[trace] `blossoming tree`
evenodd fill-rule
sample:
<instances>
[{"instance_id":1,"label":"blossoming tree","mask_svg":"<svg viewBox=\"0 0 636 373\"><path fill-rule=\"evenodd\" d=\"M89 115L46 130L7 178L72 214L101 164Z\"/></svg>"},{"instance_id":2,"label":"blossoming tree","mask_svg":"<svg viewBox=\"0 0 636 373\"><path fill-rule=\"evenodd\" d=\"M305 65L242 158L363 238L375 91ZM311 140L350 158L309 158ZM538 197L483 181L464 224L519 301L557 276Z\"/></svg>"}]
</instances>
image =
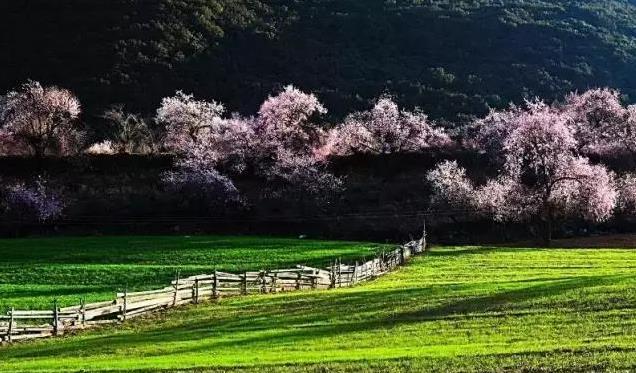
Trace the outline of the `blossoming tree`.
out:
<instances>
[{"instance_id":1,"label":"blossoming tree","mask_svg":"<svg viewBox=\"0 0 636 373\"><path fill-rule=\"evenodd\" d=\"M324 141L324 133L313 119L326 111L314 95L305 93L289 85L279 94L268 98L262 105L257 115L251 118L235 116L225 119L222 105L196 100L191 96L179 92L176 97L164 99L157 115L158 120L167 124L166 145L180 155L176 170L165 175L169 184L191 187L221 196L224 201L240 201L239 193L229 174L237 174L249 169L269 182L298 187L305 192L319 194L337 188L340 181L326 170L327 161L316 151Z\"/></svg>"},{"instance_id":2,"label":"blossoming tree","mask_svg":"<svg viewBox=\"0 0 636 373\"><path fill-rule=\"evenodd\" d=\"M345 155L356 153L387 154L397 153L418 152L431 148L445 146L451 143L450 137L442 129L435 127L426 115L418 110L413 112L400 110L395 102L389 97L385 96L379 99L371 110L349 115L342 124L332 130L327 144L332 154Z\"/></svg>"},{"instance_id":3,"label":"blossoming tree","mask_svg":"<svg viewBox=\"0 0 636 373\"><path fill-rule=\"evenodd\" d=\"M161 107L157 110L156 121L166 126L166 134L163 146L179 155L175 170L165 173L164 179L172 188L200 193L208 200L217 203L237 202L239 198L238 190L229 177L220 171L223 168L243 170L244 166L244 155L251 138L251 129L247 121L237 118L227 119L223 117L225 110L220 103L197 100L192 96L179 91L175 96L162 99Z\"/></svg>"},{"instance_id":4,"label":"blossoming tree","mask_svg":"<svg viewBox=\"0 0 636 373\"><path fill-rule=\"evenodd\" d=\"M288 86L277 95L269 97L261 106L257 116L254 120L254 144L256 169L258 173L271 181L282 181L285 185L301 188L301 193L306 192L314 194L327 193L340 188L341 181L326 170L328 160L320 151L325 141L325 133L316 122L315 118L327 112L315 95L305 93L292 86Z\"/></svg>"},{"instance_id":5,"label":"blossoming tree","mask_svg":"<svg viewBox=\"0 0 636 373\"><path fill-rule=\"evenodd\" d=\"M223 116L225 109L223 105L213 101L209 102L195 99L193 95L189 95L179 90L174 96L164 98L156 114L156 121L161 124L165 125L165 131L164 146L169 150L179 154L188 152L191 146L199 142L204 141L203 137L217 130L219 126L223 125Z\"/></svg>"},{"instance_id":6,"label":"blossoming tree","mask_svg":"<svg viewBox=\"0 0 636 373\"><path fill-rule=\"evenodd\" d=\"M604 88L587 90L582 93L572 93L567 96L563 104L558 105L558 109L568 116L574 135L577 140L579 148L584 152L591 153L603 152L616 147L618 143L616 136L625 125L629 115L628 111L622 104L620 91Z\"/></svg>"},{"instance_id":7,"label":"blossoming tree","mask_svg":"<svg viewBox=\"0 0 636 373\"><path fill-rule=\"evenodd\" d=\"M46 180L40 177L31 185L20 183L11 184L2 188L2 192L5 208L9 214L16 215L23 219L27 217L34 218L42 222L52 220L57 218L61 215L65 205L60 195L56 193L48 186Z\"/></svg>"},{"instance_id":8,"label":"blossoming tree","mask_svg":"<svg viewBox=\"0 0 636 373\"><path fill-rule=\"evenodd\" d=\"M4 96L0 98L0 138L13 144L9 147L20 154L29 154L41 157L47 154L58 155L66 155L76 153L84 142L84 133L80 129L77 120L81 111L80 103L73 93L68 90L56 87L43 87L39 82L29 81L21 86L18 90L9 92Z\"/></svg>"},{"instance_id":9,"label":"blossoming tree","mask_svg":"<svg viewBox=\"0 0 636 373\"><path fill-rule=\"evenodd\" d=\"M453 205L467 205L476 211L498 221L521 221L538 220L543 223L546 242L550 243L554 220L575 217L598 222L607 220L612 214L618 197L613 174L603 166L590 164L589 160L578 153L578 144L568 115L549 106L537 104L526 110L517 110L507 119L513 124L510 130L502 133L502 139L495 139L503 145L504 164L498 177L488 181L482 186L476 187L466 178L465 173L456 163L442 163L427 175L434 188L434 201L445 201Z\"/></svg>"}]
</instances>

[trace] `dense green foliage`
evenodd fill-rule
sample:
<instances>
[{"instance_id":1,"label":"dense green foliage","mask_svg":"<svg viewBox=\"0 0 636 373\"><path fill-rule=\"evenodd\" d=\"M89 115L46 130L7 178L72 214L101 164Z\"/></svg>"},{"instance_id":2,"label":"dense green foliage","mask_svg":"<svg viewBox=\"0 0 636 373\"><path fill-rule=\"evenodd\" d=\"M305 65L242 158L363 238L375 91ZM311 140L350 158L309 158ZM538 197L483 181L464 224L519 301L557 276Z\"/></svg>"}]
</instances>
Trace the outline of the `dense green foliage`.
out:
<instances>
[{"instance_id":1,"label":"dense green foliage","mask_svg":"<svg viewBox=\"0 0 636 373\"><path fill-rule=\"evenodd\" d=\"M298 264L326 266L339 256L345 262L375 255L382 245L361 243L287 239L260 237L197 236L188 237L166 236L146 237L142 236L123 237L63 238L0 240L0 260L2 267L0 274L0 311L12 306L18 308L46 309L52 306L52 300L57 297L62 305L79 304L79 297L85 297L88 302L112 299L116 291L122 291L126 286L131 290L144 290L161 288L168 285L178 269L184 276L206 273L215 270L237 272L242 271L293 267Z\"/></svg>"},{"instance_id":2,"label":"dense green foliage","mask_svg":"<svg viewBox=\"0 0 636 373\"><path fill-rule=\"evenodd\" d=\"M5 371L148 370L204 371L230 367L229 371L392 371L632 371L636 366L636 333L633 315L636 302L636 257L631 249L517 249L482 247L434 248L430 256L417 258L410 265L374 282L348 289L223 299L217 303L188 307L152 317L147 320L85 333L75 337L22 344L0 349L0 370Z\"/></svg>"},{"instance_id":3,"label":"dense green foliage","mask_svg":"<svg viewBox=\"0 0 636 373\"><path fill-rule=\"evenodd\" d=\"M526 96L560 97L567 91L601 85L616 87L635 98L636 5L628 0L581 1L499 0L434 1L424 0L278 0L274 1L244 0L161 0L145 1L123 0L40 0L32 1L5 1L0 7L0 46L4 52L0 58L0 90L4 91L29 78L74 88L88 108L87 121L95 125L95 115L110 103L126 103L130 109L151 113L158 105L159 99L181 89L228 103L231 109L252 112L267 94L283 84L293 83L306 90L316 91L336 116L367 105L370 99L386 91L396 94L403 105L420 106L435 116L455 119L460 114L483 114L489 106L501 106Z\"/></svg>"}]
</instances>

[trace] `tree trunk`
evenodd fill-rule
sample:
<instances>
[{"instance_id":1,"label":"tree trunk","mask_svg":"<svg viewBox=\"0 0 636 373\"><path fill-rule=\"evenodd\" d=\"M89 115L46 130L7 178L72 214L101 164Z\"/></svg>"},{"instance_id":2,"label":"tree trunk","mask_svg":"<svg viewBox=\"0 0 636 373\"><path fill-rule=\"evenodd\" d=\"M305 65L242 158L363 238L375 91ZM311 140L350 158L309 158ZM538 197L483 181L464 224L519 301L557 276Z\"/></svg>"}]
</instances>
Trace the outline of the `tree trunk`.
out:
<instances>
[{"instance_id":1,"label":"tree trunk","mask_svg":"<svg viewBox=\"0 0 636 373\"><path fill-rule=\"evenodd\" d=\"M551 216L547 216L547 217L545 222L544 243L547 247L551 247L552 241L553 220Z\"/></svg>"},{"instance_id":2,"label":"tree trunk","mask_svg":"<svg viewBox=\"0 0 636 373\"><path fill-rule=\"evenodd\" d=\"M33 143L32 142L31 147L33 151L33 154L36 159L41 159L44 157L45 153L45 146L44 146L39 143Z\"/></svg>"}]
</instances>

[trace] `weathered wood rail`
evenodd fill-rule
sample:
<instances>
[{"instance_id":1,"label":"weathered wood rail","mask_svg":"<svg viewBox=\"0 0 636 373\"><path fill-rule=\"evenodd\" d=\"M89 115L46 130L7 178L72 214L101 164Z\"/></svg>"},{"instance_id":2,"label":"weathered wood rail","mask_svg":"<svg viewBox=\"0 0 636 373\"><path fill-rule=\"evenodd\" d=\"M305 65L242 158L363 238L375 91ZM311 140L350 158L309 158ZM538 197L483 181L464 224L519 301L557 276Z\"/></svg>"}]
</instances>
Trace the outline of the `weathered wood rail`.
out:
<instances>
[{"instance_id":1,"label":"weathered wood rail","mask_svg":"<svg viewBox=\"0 0 636 373\"><path fill-rule=\"evenodd\" d=\"M79 305L59 308L56 301L50 310L27 311L11 309L4 315L0 315L0 343L8 343L23 340L56 336L102 324L123 322L139 316L160 310L182 305L218 299L222 297L262 293L272 293L311 289L328 289L353 286L358 283L376 278L403 264L411 257L424 251L426 244L424 236L421 240L410 242L362 264L346 265L337 261L325 269L314 268L300 265L295 268L245 272L237 274L216 271L212 273L180 278L178 274L169 286L157 290L117 293L114 300L87 304L82 301Z\"/></svg>"}]
</instances>

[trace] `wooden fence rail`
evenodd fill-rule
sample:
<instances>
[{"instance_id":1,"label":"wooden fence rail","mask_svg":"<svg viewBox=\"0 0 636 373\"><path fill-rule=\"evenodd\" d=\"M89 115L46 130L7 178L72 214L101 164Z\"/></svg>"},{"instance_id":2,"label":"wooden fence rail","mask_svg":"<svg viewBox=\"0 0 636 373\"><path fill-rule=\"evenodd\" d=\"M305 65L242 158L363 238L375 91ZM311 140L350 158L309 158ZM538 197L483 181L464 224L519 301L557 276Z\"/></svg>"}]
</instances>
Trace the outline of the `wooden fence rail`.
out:
<instances>
[{"instance_id":1,"label":"wooden fence rail","mask_svg":"<svg viewBox=\"0 0 636 373\"><path fill-rule=\"evenodd\" d=\"M60 308L56 301L50 310L27 311L11 309L4 315L0 315L0 343L9 343L22 340L55 336L101 324L123 322L148 313L185 304L217 299L221 297L263 293L272 293L310 289L327 289L352 286L358 283L376 278L405 263L412 256L425 251L426 242L424 237L420 240L410 242L364 263L352 265L344 265L338 260L325 269L314 268L300 265L295 268L245 272L238 274L216 271L212 273L180 278L179 273L169 286L156 290L133 292L126 291L117 293L114 300L87 304L83 301L78 305Z\"/></svg>"}]
</instances>

